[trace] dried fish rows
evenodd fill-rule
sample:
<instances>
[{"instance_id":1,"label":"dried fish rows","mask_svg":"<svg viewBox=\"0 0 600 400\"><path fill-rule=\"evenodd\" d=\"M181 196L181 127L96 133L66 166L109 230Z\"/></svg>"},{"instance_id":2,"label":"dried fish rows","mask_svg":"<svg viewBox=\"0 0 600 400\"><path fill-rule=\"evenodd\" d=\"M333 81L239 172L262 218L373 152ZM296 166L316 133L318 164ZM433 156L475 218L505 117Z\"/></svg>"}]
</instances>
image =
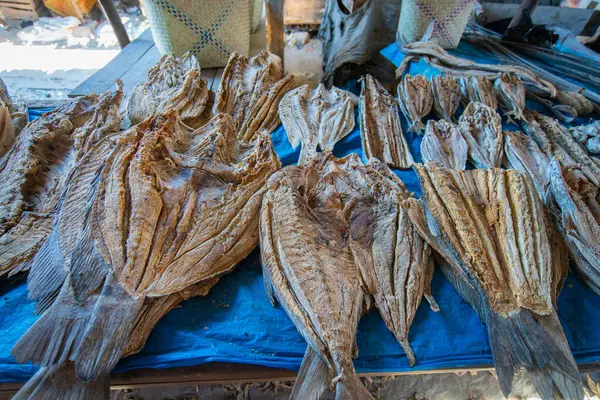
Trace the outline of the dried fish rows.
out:
<instances>
[{"instance_id":1,"label":"dried fish rows","mask_svg":"<svg viewBox=\"0 0 600 400\"><path fill-rule=\"evenodd\" d=\"M518 372L525 369L542 398L583 398L577 368L556 315L556 301L567 272L567 247L583 280L600 295L600 207L599 202L600 164L596 158L597 124L569 130L553 119L526 109L524 81L540 83L549 93L553 88L521 69L503 69L487 75L405 76L400 81L396 99L372 76L363 77L359 105L360 132L365 163L355 154L339 159L332 154L335 144L354 131L355 96L337 88L296 86L293 76L285 76L278 58L265 52L249 60L234 53L216 94L207 88L194 57L164 57L128 98L125 123L119 112L123 89L86 97L44 116L23 128L23 117L0 86L0 273L29 271L28 290L41 316L12 349L17 360L43 366L16 397L93 398L106 395L109 373L121 357L140 351L156 322L186 298L206 295L219 279L260 244L265 287L271 302L280 304L309 345L291 397L318 398L329 386L339 399L372 397L357 378L352 361L358 320L373 304L413 365L417 360L409 342L409 330L424 296L433 311L441 310L429 290L435 264L486 324L502 391L509 396ZM297 166L282 167L269 136L281 120L293 148L302 146ZM421 199L414 198L391 168L414 168L424 191ZM400 110L408 131L423 134L420 151L424 164L416 164L401 126ZM504 118L519 121L526 133L503 131L498 106ZM456 62L434 48L414 44L413 52ZM590 108L572 97L560 100L585 113ZM432 110L442 120L422 123ZM467 172L467 159L476 169Z\"/></svg>"}]
</instances>

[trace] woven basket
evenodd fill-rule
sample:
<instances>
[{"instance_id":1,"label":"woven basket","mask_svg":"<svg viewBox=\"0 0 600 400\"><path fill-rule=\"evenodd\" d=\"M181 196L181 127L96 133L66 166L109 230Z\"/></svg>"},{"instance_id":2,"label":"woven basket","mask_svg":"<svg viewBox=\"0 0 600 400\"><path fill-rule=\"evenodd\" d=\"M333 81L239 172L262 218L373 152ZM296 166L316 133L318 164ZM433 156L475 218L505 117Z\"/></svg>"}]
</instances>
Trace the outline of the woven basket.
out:
<instances>
[{"instance_id":1,"label":"woven basket","mask_svg":"<svg viewBox=\"0 0 600 400\"><path fill-rule=\"evenodd\" d=\"M444 48L456 48L459 42L469 18L475 1L473 0L403 0L400 15L397 33L397 40L402 44L407 44L420 40L432 21L434 22L433 30L431 39Z\"/></svg>"},{"instance_id":2,"label":"woven basket","mask_svg":"<svg viewBox=\"0 0 600 400\"><path fill-rule=\"evenodd\" d=\"M252 33L256 32L259 26L262 19L263 7L263 0L252 0L253 5L252 8L252 27L251 31Z\"/></svg>"},{"instance_id":3,"label":"woven basket","mask_svg":"<svg viewBox=\"0 0 600 400\"><path fill-rule=\"evenodd\" d=\"M189 51L196 56L202 68L222 67L226 65L231 53L236 52L248 56L250 43L250 34L252 14L252 0L143 0L143 5L152 29L152 33L157 47L162 54L173 54L180 56Z\"/></svg>"}]
</instances>

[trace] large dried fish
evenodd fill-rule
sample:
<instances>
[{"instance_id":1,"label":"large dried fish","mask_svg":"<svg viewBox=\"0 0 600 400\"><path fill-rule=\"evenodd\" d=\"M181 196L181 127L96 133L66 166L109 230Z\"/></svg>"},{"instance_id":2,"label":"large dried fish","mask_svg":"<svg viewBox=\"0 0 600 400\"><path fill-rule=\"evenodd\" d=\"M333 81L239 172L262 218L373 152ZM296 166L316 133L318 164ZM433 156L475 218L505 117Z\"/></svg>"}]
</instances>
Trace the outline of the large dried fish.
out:
<instances>
[{"instance_id":1,"label":"large dried fish","mask_svg":"<svg viewBox=\"0 0 600 400\"><path fill-rule=\"evenodd\" d=\"M548 155L556 157L561 165L567 167L577 166L589 181L595 185L600 187L600 162L595 158L590 156L585 148L579 143L575 139L567 129L556 120L533 111L527 111L524 113L526 121L523 125L524 130L536 141L542 151Z\"/></svg>"},{"instance_id":2,"label":"large dried fish","mask_svg":"<svg viewBox=\"0 0 600 400\"><path fill-rule=\"evenodd\" d=\"M32 360L36 364L47 366L73 361L77 379L84 381L103 380L121 357L149 297L169 296L184 291L196 283L213 285L215 278L229 271L255 247L258 241L258 215L266 180L280 165L268 135L262 133L251 146L237 141L233 119L229 115L219 114L200 129L194 130L183 123L177 114L172 112L143 121L120 136L87 195L84 222L76 238L73 252L69 260L58 267L69 269L64 283L52 304L12 349L18 361ZM175 299L157 306L150 314L161 316ZM61 390L62 380L51 382L53 390ZM140 332L147 332L150 326L144 325ZM143 333L136 342L143 342ZM90 383L85 390L94 390Z\"/></svg>"},{"instance_id":3,"label":"large dried fish","mask_svg":"<svg viewBox=\"0 0 600 400\"><path fill-rule=\"evenodd\" d=\"M261 255L266 290L272 302L276 300L282 305L300 333L309 344L291 396L298 399L318 398L330 382L335 385L336 399L373 399L357 377L351 360L358 321L363 307L363 296L358 269L348 245L348 224L344 217L343 199L337 187L340 175L345 175L344 163L361 163L354 154L349 160L336 160L328 153L320 153L307 164L287 167L270 178L261 211L260 226Z\"/></svg>"},{"instance_id":4,"label":"large dried fish","mask_svg":"<svg viewBox=\"0 0 600 400\"><path fill-rule=\"evenodd\" d=\"M204 121L203 115L209 98L207 85L200 75L200 67L195 56L189 52L179 58L172 55L164 55L159 62L148 71L146 81L139 84L133 89L127 105L127 115L132 124L137 124L149 117L161 114L169 110L175 110L188 125L195 127L201 125Z\"/></svg>"},{"instance_id":5,"label":"large dried fish","mask_svg":"<svg viewBox=\"0 0 600 400\"><path fill-rule=\"evenodd\" d=\"M284 76L281 58L262 50L259 54L249 60L245 57L237 53L232 54L224 71L214 106L215 113L226 113L232 115L238 134L238 138L246 142L254 140L259 132L271 133L276 127L278 123L277 112L279 103L284 94L295 86L295 80L293 75Z\"/></svg>"},{"instance_id":6,"label":"large dried fish","mask_svg":"<svg viewBox=\"0 0 600 400\"><path fill-rule=\"evenodd\" d=\"M406 74L402 79L398 86L398 100L401 110L408 121L409 125L408 132L422 133L426 126L420 120L430 113L433 103L433 97L429 81L425 76L421 75L412 76Z\"/></svg>"},{"instance_id":7,"label":"large dried fish","mask_svg":"<svg viewBox=\"0 0 600 400\"><path fill-rule=\"evenodd\" d=\"M546 172L550 159L547 154L543 152L535 141L531 137L520 132L505 131L505 144L504 151L510 167L528 174L532 178L541 199L545 198L546 191L548 187L548 178Z\"/></svg>"},{"instance_id":8,"label":"large dried fish","mask_svg":"<svg viewBox=\"0 0 600 400\"><path fill-rule=\"evenodd\" d=\"M500 73L494 85L502 106L505 111L505 115L509 118L523 119L523 112L525 108L526 92L523 82L519 77L513 74Z\"/></svg>"},{"instance_id":9,"label":"large dried fish","mask_svg":"<svg viewBox=\"0 0 600 400\"><path fill-rule=\"evenodd\" d=\"M403 134L399 117L397 102L392 95L388 93L378 81L369 74L362 81L360 104L360 114L362 145L365 156L369 159L373 157L395 168L409 168L414 162L406 141Z\"/></svg>"},{"instance_id":10,"label":"large dried fish","mask_svg":"<svg viewBox=\"0 0 600 400\"><path fill-rule=\"evenodd\" d=\"M481 103L474 102L468 105L459 119L459 128L468 145L469 151L468 151L470 160L474 163L477 168L491 168L500 166L503 158L503 134L500 116L491 108Z\"/></svg>"},{"instance_id":11,"label":"large dried fish","mask_svg":"<svg viewBox=\"0 0 600 400\"><path fill-rule=\"evenodd\" d=\"M82 98L71 104L63 106L31 123L22 131L12 149L3 157L0 175L0 273L14 273L29 268L31 260L51 231L56 209L63 193L79 160L92 144L104 137L118 131L120 120L118 109L123 94L120 85L116 93L107 92L99 98L94 95Z\"/></svg>"},{"instance_id":12,"label":"large dried fish","mask_svg":"<svg viewBox=\"0 0 600 400\"><path fill-rule=\"evenodd\" d=\"M488 106L495 111L498 107L498 102L494 85L491 80L486 77L480 76L470 76L462 78L460 81L463 97L467 106L469 102L478 102Z\"/></svg>"},{"instance_id":13,"label":"large dried fish","mask_svg":"<svg viewBox=\"0 0 600 400\"><path fill-rule=\"evenodd\" d=\"M448 122L452 122L461 99L461 86L459 80L453 76L435 76L431 81L433 100L434 100L433 105L434 109L439 116Z\"/></svg>"},{"instance_id":14,"label":"large dried fish","mask_svg":"<svg viewBox=\"0 0 600 400\"><path fill-rule=\"evenodd\" d=\"M291 145L295 150L302 142L302 147L299 157L298 163L302 164L312 158L317 152L317 146L324 150L333 150L334 144L348 135L354 127L354 104L350 93L334 87L329 91L320 83L315 90L311 91L308 85L304 85L285 94L279 104L279 117L285 129Z\"/></svg>"},{"instance_id":15,"label":"large dried fish","mask_svg":"<svg viewBox=\"0 0 600 400\"><path fill-rule=\"evenodd\" d=\"M417 167L425 200L420 202L414 199L405 200L411 220L423 236L445 260L440 262L442 270L450 282L466 301L476 310L487 327L495 365L501 389L507 398L510 393L517 373L524 369L524 374L516 376L530 378L543 400L556 398L583 399L583 394L577 367L557 317L555 299L566 268L566 258L555 240L556 235L549 223L543 205L530 178L526 175L514 170L485 170L457 171L429 165Z\"/></svg>"},{"instance_id":16,"label":"large dried fish","mask_svg":"<svg viewBox=\"0 0 600 400\"><path fill-rule=\"evenodd\" d=\"M569 127L569 131L576 141L583 145L589 153L597 155L600 154L600 121L596 120L591 123L586 125L582 125L570 128Z\"/></svg>"},{"instance_id":17,"label":"large dried fish","mask_svg":"<svg viewBox=\"0 0 600 400\"><path fill-rule=\"evenodd\" d=\"M437 122L430 120L427 125L423 139L421 143L421 153L424 162L436 162L445 167L460 170L465 169L468 152L468 146L457 125L441 120Z\"/></svg>"},{"instance_id":18,"label":"large dried fish","mask_svg":"<svg viewBox=\"0 0 600 400\"><path fill-rule=\"evenodd\" d=\"M590 183L579 171L561 167L555 158L548 167L548 173L554 208L556 212L555 222L563 236L575 261L576 271L591 289L600 295L600 199L597 186Z\"/></svg>"}]
</instances>

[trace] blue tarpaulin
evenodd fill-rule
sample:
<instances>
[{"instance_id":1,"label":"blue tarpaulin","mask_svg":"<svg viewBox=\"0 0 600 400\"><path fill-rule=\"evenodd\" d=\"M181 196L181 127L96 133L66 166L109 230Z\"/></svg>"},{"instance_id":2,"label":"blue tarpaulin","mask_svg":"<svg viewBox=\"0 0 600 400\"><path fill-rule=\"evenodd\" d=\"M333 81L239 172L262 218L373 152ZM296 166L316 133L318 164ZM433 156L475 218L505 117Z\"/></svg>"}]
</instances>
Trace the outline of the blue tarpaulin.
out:
<instances>
[{"instance_id":1,"label":"blue tarpaulin","mask_svg":"<svg viewBox=\"0 0 600 400\"><path fill-rule=\"evenodd\" d=\"M114 372L140 368L165 368L195 365L214 361L244 363L291 369L299 368L306 346L304 341L282 309L271 305L265 294L258 252L254 252L233 271L221 279L208 296L188 300L160 321L141 352L122 360ZM492 360L486 329L470 306L464 302L437 270L432 283L433 294L440 306L439 313L432 312L425 300L420 306L410 332L409 339L416 354L417 365L411 369L401 347L385 326L377 311L373 310L363 317L359 325L357 337L359 356L355 363L358 372L390 372L490 365ZM600 339L598 323L600 319L600 300L575 275L569 275L558 301L558 313L571 348L578 363L598 362L600 358ZM10 354L10 349L18 339L36 320L33 303L27 299L25 277L0 281L0 382L25 381L36 371L37 367L17 364ZM272 135L276 149L284 165L295 163L300 152L292 149L283 130L280 126ZM336 145L334 152L339 157L355 152L362 155L358 123L351 134ZM420 188L414 171L396 171L410 191L420 194ZM411 133L404 133L416 161L420 161L420 137ZM396 46L392 46L381 52L394 62L398 61L400 54ZM426 65L411 66L411 73L435 73ZM405 129L406 121L402 118Z\"/></svg>"}]
</instances>

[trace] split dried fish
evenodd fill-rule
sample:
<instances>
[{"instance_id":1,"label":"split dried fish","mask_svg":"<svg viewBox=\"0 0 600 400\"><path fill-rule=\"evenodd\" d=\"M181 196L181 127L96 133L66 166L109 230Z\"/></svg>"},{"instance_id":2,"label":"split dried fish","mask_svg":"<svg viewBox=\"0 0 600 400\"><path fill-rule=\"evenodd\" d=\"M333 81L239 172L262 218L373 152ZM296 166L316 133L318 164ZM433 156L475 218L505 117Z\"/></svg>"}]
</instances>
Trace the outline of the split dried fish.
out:
<instances>
[{"instance_id":1,"label":"split dried fish","mask_svg":"<svg viewBox=\"0 0 600 400\"><path fill-rule=\"evenodd\" d=\"M548 174L556 217L555 222L563 236L575 261L576 271L591 289L600 296L600 199L597 186L589 182L581 172L573 169L561 167L555 158L548 167Z\"/></svg>"},{"instance_id":2,"label":"split dried fish","mask_svg":"<svg viewBox=\"0 0 600 400\"><path fill-rule=\"evenodd\" d=\"M295 150L302 142L302 147L299 158L298 163L301 164L311 159L317 152L317 146L324 150L333 150L335 143L347 136L354 129L354 104L350 93L334 87L329 91L321 84L312 92L307 84L287 92L279 102L279 117L285 129L291 145Z\"/></svg>"},{"instance_id":3,"label":"split dried fish","mask_svg":"<svg viewBox=\"0 0 600 400\"><path fill-rule=\"evenodd\" d=\"M531 137L520 132L504 131L506 141L504 149L510 168L526 173L532 178L540 198L544 199L548 186L548 178L546 173L550 160L547 154L543 152L535 141Z\"/></svg>"},{"instance_id":4,"label":"split dried fish","mask_svg":"<svg viewBox=\"0 0 600 400\"><path fill-rule=\"evenodd\" d=\"M460 81L464 100L466 106L470 102L478 102L488 106L495 111L498 107L498 102L494 85L489 78L480 76L469 76L461 79Z\"/></svg>"},{"instance_id":5,"label":"split dried fish","mask_svg":"<svg viewBox=\"0 0 600 400\"><path fill-rule=\"evenodd\" d=\"M586 148L589 153L597 155L600 154L600 121L594 121L591 123L586 125L582 125L570 128L569 127L569 131L575 140L581 144Z\"/></svg>"},{"instance_id":6,"label":"split dried fish","mask_svg":"<svg viewBox=\"0 0 600 400\"><path fill-rule=\"evenodd\" d=\"M121 357L145 308L147 297L182 296L194 283L214 285L214 279L229 271L258 244L258 216L267 178L281 166L267 134L260 134L251 146L238 142L232 116L220 113L200 129L191 129L173 112L146 120L120 135L88 193L83 225L76 236L74 250L67 264L57 266L68 269L67 277L51 305L13 348L13 353L20 362L28 360L43 366L60 364L67 360L73 361L78 382L103 380ZM176 300L170 299L149 312L155 320ZM136 343L142 343L149 328L145 320ZM53 391L65 390L62 380L51 382ZM58 257L48 257L55 264ZM85 390L95 389L88 385Z\"/></svg>"},{"instance_id":7,"label":"split dried fish","mask_svg":"<svg viewBox=\"0 0 600 400\"><path fill-rule=\"evenodd\" d=\"M600 162L595 158L590 156L585 148L579 143L575 139L567 129L556 120L533 111L527 111L524 113L526 121L523 125L524 130L536 141L541 150L551 157L553 156L557 158L561 166L568 167L578 166L586 178L596 186L600 186Z\"/></svg>"},{"instance_id":8,"label":"split dried fish","mask_svg":"<svg viewBox=\"0 0 600 400\"><path fill-rule=\"evenodd\" d=\"M120 85L115 93L108 92L99 97L92 95L79 99L73 103L62 106L50 113L44 115L27 126L17 138L13 147L2 159L0 171L0 273L13 273L28 269L33 256L51 232L56 208L78 162L90 145L105 136L118 131L119 125L118 108L122 98L122 90ZM97 131L98 126L103 128Z\"/></svg>"},{"instance_id":9,"label":"split dried fish","mask_svg":"<svg viewBox=\"0 0 600 400\"><path fill-rule=\"evenodd\" d=\"M457 125L441 120L437 122L430 120L427 125L423 139L421 143L421 153L424 162L436 162L445 167L460 170L465 169L468 152L468 146Z\"/></svg>"},{"instance_id":10,"label":"split dried fish","mask_svg":"<svg viewBox=\"0 0 600 400\"><path fill-rule=\"evenodd\" d=\"M431 112L433 102L433 97L430 84L426 77L422 75L411 76L406 74L402 79L398 86L398 101L402 112L408 121L409 125L408 132L422 133L426 126L420 120Z\"/></svg>"},{"instance_id":11,"label":"split dried fish","mask_svg":"<svg viewBox=\"0 0 600 400\"><path fill-rule=\"evenodd\" d=\"M132 124L136 124L150 117L164 113L168 110L173 110L179 113L185 123L193 127L199 127L204 121L204 114L209 97L207 84L200 76L200 67L195 56L189 52L179 58L172 55L164 55L159 62L148 71L146 81L139 84L133 89L127 105L127 115Z\"/></svg>"},{"instance_id":12,"label":"split dried fish","mask_svg":"<svg viewBox=\"0 0 600 400\"><path fill-rule=\"evenodd\" d=\"M236 52L232 54L224 71L218 92L216 97L214 109L215 113L226 113L232 115L238 134L239 139L248 142L254 140L259 132L271 133L277 126L279 122L277 117L278 105L283 96L296 85L294 75L285 76L280 58L266 51L262 51L250 60Z\"/></svg>"},{"instance_id":13,"label":"split dried fish","mask_svg":"<svg viewBox=\"0 0 600 400\"><path fill-rule=\"evenodd\" d=\"M523 112L525 108L526 92L523 82L519 77L513 74L500 73L494 84L498 97L500 100L503 110L505 110L505 115L510 119L515 118L521 120L523 119Z\"/></svg>"},{"instance_id":14,"label":"split dried fish","mask_svg":"<svg viewBox=\"0 0 600 400\"><path fill-rule=\"evenodd\" d=\"M497 112L491 108L481 103L474 102L469 104L464 111L459 120L459 128L464 138L468 145L469 158L477 168L492 168L501 166L503 155L503 133L501 123L501 119Z\"/></svg>"},{"instance_id":15,"label":"split dried fish","mask_svg":"<svg viewBox=\"0 0 600 400\"><path fill-rule=\"evenodd\" d=\"M414 162L406 141L403 134L399 117L398 106L394 97L386 91L380 83L369 74L362 81L360 104L360 113L362 145L365 156L369 159L373 157L395 168L409 168Z\"/></svg>"},{"instance_id":16,"label":"split dried fish","mask_svg":"<svg viewBox=\"0 0 600 400\"><path fill-rule=\"evenodd\" d=\"M436 76L431 81L432 92L434 101L433 104L434 109L439 116L448 122L452 122L461 99L461 86L459 80L453 76Z\"/></svg>"},{"instance_id":17,"label":"split dried fish","mask_svg":"<svg viewBox=\"0 0 600 400\"><path fill-rule=\"evenodd\" d=\"M487 327L495 365L501 389L508 398L516 375L521 369L527 372L517 377L529 377L543 399L559 398L584 399L577 367L557 317L555 300L566 266L566 259L559 248L553 248L556 236L532 181L528 176L517 171L501 169L460 171L445 169L434 165L420 166L416 168L426 200L407 199L405 203L412 222L427 241L445 260L439 262L443 272L454 287L477 312Z\"/></svg>"}]
</instances>

